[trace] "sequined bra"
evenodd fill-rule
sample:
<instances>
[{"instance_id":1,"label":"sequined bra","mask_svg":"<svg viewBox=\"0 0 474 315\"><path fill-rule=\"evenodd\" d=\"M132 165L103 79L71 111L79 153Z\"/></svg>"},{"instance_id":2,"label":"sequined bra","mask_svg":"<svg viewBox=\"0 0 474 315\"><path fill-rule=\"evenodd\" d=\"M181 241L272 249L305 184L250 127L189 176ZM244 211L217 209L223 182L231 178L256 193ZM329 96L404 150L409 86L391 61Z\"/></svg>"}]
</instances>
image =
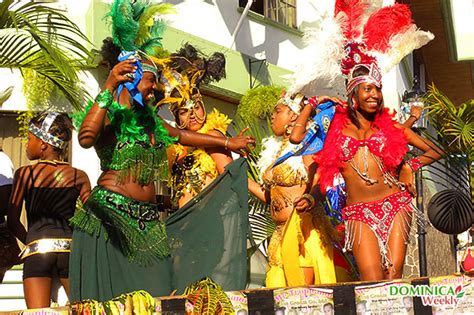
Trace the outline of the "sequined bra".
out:
<instances>
[{"instance_id":1,"label":"sequined bra","mask_svg":"<svg viewBox=\"0 0 474 315\"><path fill-rule=\"evenodd\" d=\"M128 175L132 175L133 180L141 184L148 184L155 180L158 175L160 165L165 161L166 155L166 148L164 143L160 141L155 145L144 142L125 143L121 142L117 142L115 146L112 145L103 147L96 150L98 156L100 160L101 169L102 171L113 170L119 171L119 180Z\"/></svg>"},{"instance_id":2,"label":"sequined bra","mask_svg":"<svg viewBox=\"0 0 474 315\"><path fill-rule=\"evenodd\" d=\"M264 184L267 188L271 188L277 186L290 187L300 185L304 185L308 183L308 175L306 170L294 170L288 163L284 162L274 167L269 167L265 172L262 178ZM302 157L293 157L289 159L300 158L302 161ZM303 163L303 161L300 162Z\"/></svg>"},{"instance_id":3,"label":"sequined bra","mask_svg":"<svg viewBox=\"0 0 474 315\"><path fill-rule=\"evenodd\" d=\"M110 121L110 126L115 134L116 140L115 144L108 145L101 147L96 147L96 151L100 160L102 171L113 170L118 171L118 180L119 182L127 178L142 185L148 185L160 175L161 171L167 169L162 167L162 162L166 162L166 147L176 141L168 133L161 120L150 106L128 108L114 101L108 110L108 117ZM84 111L73 114L74 125L78 128L82 123L93 104L90 100ZM148 133L153 133L156 144L151 144L151 140Z\"/></svg>"},{"instance_id":4,"label":"sequined bra","mask_svg":"<svg viewBox=\"0 0 474 315\"><path fill-rule=\"evenodd\" d=\"M350 160L356 153L360 147L367 146L370 151L375 155L380 157L385 143L386 141L380 131L378 131L371 135L368 139L362 140L356 139L352 137L347 135L341 134L342 150L343 157L344 161Z\"/></svg>"},{"instance_id":5,"label":"sequined bra","mask_svg":"<svg viewBox=\"0 0 474 315\"><path fill-rule=\"evenodd\" d=\"M257 163L257 167L259 168L261 175L261 180L268 189L277 186L289 187L308 183L308 172L307 168L304 164L302 156L293 156L287 159L283 162L275 166L274 167L275 162L279 157L292 150L295 145L293 145L278 138L274 137L270 137L263 140L263 149L261 155L261 157Z\"/></svg>"},{"instance_id":6,"label":"sequined bra","mask_svg":"<svg viewBox=\"0 0 474 315\"><path fill-rule=\"evenodd\" d=\"M171 199L174 207L178 207L178 203L181 198L186 192L191 194L194 196L201 192L205 185L207 179L214 180L218 175L217 165L210 155L204 150L198 148L189 153L183 158L179 160L179 155L176 155L171 171L169 185L172 189Z\"/></svg>"}]
</instances>

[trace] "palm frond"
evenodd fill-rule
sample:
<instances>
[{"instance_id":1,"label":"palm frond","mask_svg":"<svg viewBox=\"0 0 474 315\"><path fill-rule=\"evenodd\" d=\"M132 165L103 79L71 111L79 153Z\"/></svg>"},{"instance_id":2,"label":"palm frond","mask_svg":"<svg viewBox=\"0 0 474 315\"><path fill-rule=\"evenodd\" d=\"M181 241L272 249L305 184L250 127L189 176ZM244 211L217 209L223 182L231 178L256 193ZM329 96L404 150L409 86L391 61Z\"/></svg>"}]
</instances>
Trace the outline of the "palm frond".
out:
<instances>
[{"instance_id":1,"label":"palm frond","mask_svg":"<svg viewBox=\"0 0 474 315\"><path fill-rule=\"evenodd\" d=\"M474 135L474 99L457 106L447 97L432 84L429 88L424 101L428 104L427 108L430 121L435 130L437 130L440 137L444 138L450 145L449 151L456 151L461 152L469 156L472 150Z\"/></svg>"},{"instance_id":2,"label":"palm frond","mask_svg":"<svg viewBox=\"0 0 474 315\"><path fill-rule=\"evenodd\" d=\"M437 137L433 137L427 133L424 134L446 153L442 160L437 162L429 167L437 177L444 178L445 182L435 181L436 183L446 187L464 191L472 198L473 172L474 168L473 163L474 152L473 148L474 130L474 99L468 101L459 105L455 104L432 84L429 88L424 100L427 106L429 120L432 127L437 133Z\"/></svg>"},{"instance_id":3,"label":"palm frond","mask_svg":"<svg viewBox=\"0 0 474 315\"><path fill-rule=\"evenodd\" d=\"M87 38L74 23L58 10L36 2L16 3L12 1L4 1L0 6L0 67L30 69L49 79L76 109L81 108L83 96L88 94L79 85L77 71L85 66L91 54L85 46L89 42Z\"/></svg>"}]
</instances>

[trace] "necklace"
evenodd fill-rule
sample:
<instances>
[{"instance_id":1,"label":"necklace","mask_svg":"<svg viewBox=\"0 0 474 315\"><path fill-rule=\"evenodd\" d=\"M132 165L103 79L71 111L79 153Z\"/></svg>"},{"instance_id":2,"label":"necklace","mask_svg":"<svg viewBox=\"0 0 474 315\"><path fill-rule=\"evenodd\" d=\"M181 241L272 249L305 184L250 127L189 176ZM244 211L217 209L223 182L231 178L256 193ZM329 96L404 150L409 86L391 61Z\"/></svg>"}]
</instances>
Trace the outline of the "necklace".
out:
<instances>
[{"instance_id":1,"label":"necklace","mask_svg":"<svg viewBox=\"0 0 474 315\"><path fill-rule=\"evenodd\" d=\"M368 172L368 148L365 144L363 147L358 149L362 149L362 153L363 171L360 170L356 164L353 156L349 161L350 166L354 169L359 176L365 181L367 185L372 185L378 182L378 181L369 177ZM373 154L371 154L374 158Z\"/></svg>"},{"instance_id":2,"label":"necklace","mask_svg":"<svg viewBox=\"0 0 474 315\"><path fill-rule=\"evenodd\" d=\"M362 148L362 152L363 166L364 168L362 172L355 163L353 156L349 161L350 166L354 169L359 176L365 181L367 185L373 185L379 182L378 180L370 178L368 171L368 160L369 150L366 144ZM383 183L391 188L393 184L402 189L403 185L398 181L396 177L392 175L389 171L387 171L379 157L370 152L371 157L373 158L382 174L384 179Z\"/></svg>"}]
</instances>

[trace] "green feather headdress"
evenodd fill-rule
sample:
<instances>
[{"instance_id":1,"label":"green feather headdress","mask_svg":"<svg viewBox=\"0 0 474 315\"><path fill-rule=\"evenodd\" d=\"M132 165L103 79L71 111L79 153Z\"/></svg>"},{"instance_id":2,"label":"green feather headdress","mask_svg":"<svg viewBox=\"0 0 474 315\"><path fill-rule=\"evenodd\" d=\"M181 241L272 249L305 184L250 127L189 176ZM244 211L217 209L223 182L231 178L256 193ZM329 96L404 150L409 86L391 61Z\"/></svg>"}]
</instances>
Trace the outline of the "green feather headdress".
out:
<instances>
[{"instance_id":1,"label":"green feather headdress","mask_svg":"<svg viewBox=\"0 0 474 315\"><path fill-rule=\"evenodd\" d=\"M148 0L115 0L111 5L110 12L105 16L111 18L112 26L112 35L114 43L124 51L139 51L143 52L147 55L155 57L161 57L164 51L162 47L161 41L165 26L165 22L158 17L166 14L175 13L175 10L172 4L165 3L153 4Z\"/></svg>"}]
</instances>

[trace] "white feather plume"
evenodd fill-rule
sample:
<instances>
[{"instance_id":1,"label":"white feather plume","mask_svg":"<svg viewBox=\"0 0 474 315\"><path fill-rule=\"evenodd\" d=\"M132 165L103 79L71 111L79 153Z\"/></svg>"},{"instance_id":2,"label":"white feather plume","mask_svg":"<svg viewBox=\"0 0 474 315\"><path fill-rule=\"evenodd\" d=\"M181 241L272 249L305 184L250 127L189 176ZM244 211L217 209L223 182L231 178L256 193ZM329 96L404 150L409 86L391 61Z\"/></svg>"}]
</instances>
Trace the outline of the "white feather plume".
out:
<instances>
[{"instance_id":1,"label":"white feather plume","mask_svg":"<svg viewBox=\"0 0 474 315\"><path fill-rule=\"evenodd\" d=\"M386 73L401 62L402 59L413 51L425 45L429 42L434 39L434 35L430 32L420 30L413 23L407 30L402 33L397 34L392 37L389 42L390 46L388 50L383 54L373 52L376 57L382 73Z\"/></svg>"},{"instance_id":2,"label":"white feather plume","mask_svg":"<svg viewBox=\"0 0 474 315\"><path fill-rule=\"evenodd\" d=\"M324 88L332 86L335 82L336 78L340 75L340 61L344 55L343 47L344 39L340 26L335 19L326 14L320 17L319 23L316 27L306 28L304 31L304 35L303 39L305 46L295 58L298 62L294 73L288 77L290 85L288 91L291 95L299 92L307 96L313 96L316 88Z\"/></svg>"},{"instance_id":3,"label":"white feather plume","mask_svg":"<svg viewBox=\"0 0 474 315\"><path fill-rule=\"evenodd\" d=\"M259 180L262 184L262 178L264 173L269 167L273 165L279 156L283 155L293 149L296 145L288 143L286 148L280 153L280 149L283 144L282 138L280 137L271 136L262 140L262 148L261 155L257 163L257 167L259 171ZM294 156L287 159L282 163L288 164L295 173L302 174L307 174L307 169L303 161L302 156Z\"/></svg>"}]
</instances>

